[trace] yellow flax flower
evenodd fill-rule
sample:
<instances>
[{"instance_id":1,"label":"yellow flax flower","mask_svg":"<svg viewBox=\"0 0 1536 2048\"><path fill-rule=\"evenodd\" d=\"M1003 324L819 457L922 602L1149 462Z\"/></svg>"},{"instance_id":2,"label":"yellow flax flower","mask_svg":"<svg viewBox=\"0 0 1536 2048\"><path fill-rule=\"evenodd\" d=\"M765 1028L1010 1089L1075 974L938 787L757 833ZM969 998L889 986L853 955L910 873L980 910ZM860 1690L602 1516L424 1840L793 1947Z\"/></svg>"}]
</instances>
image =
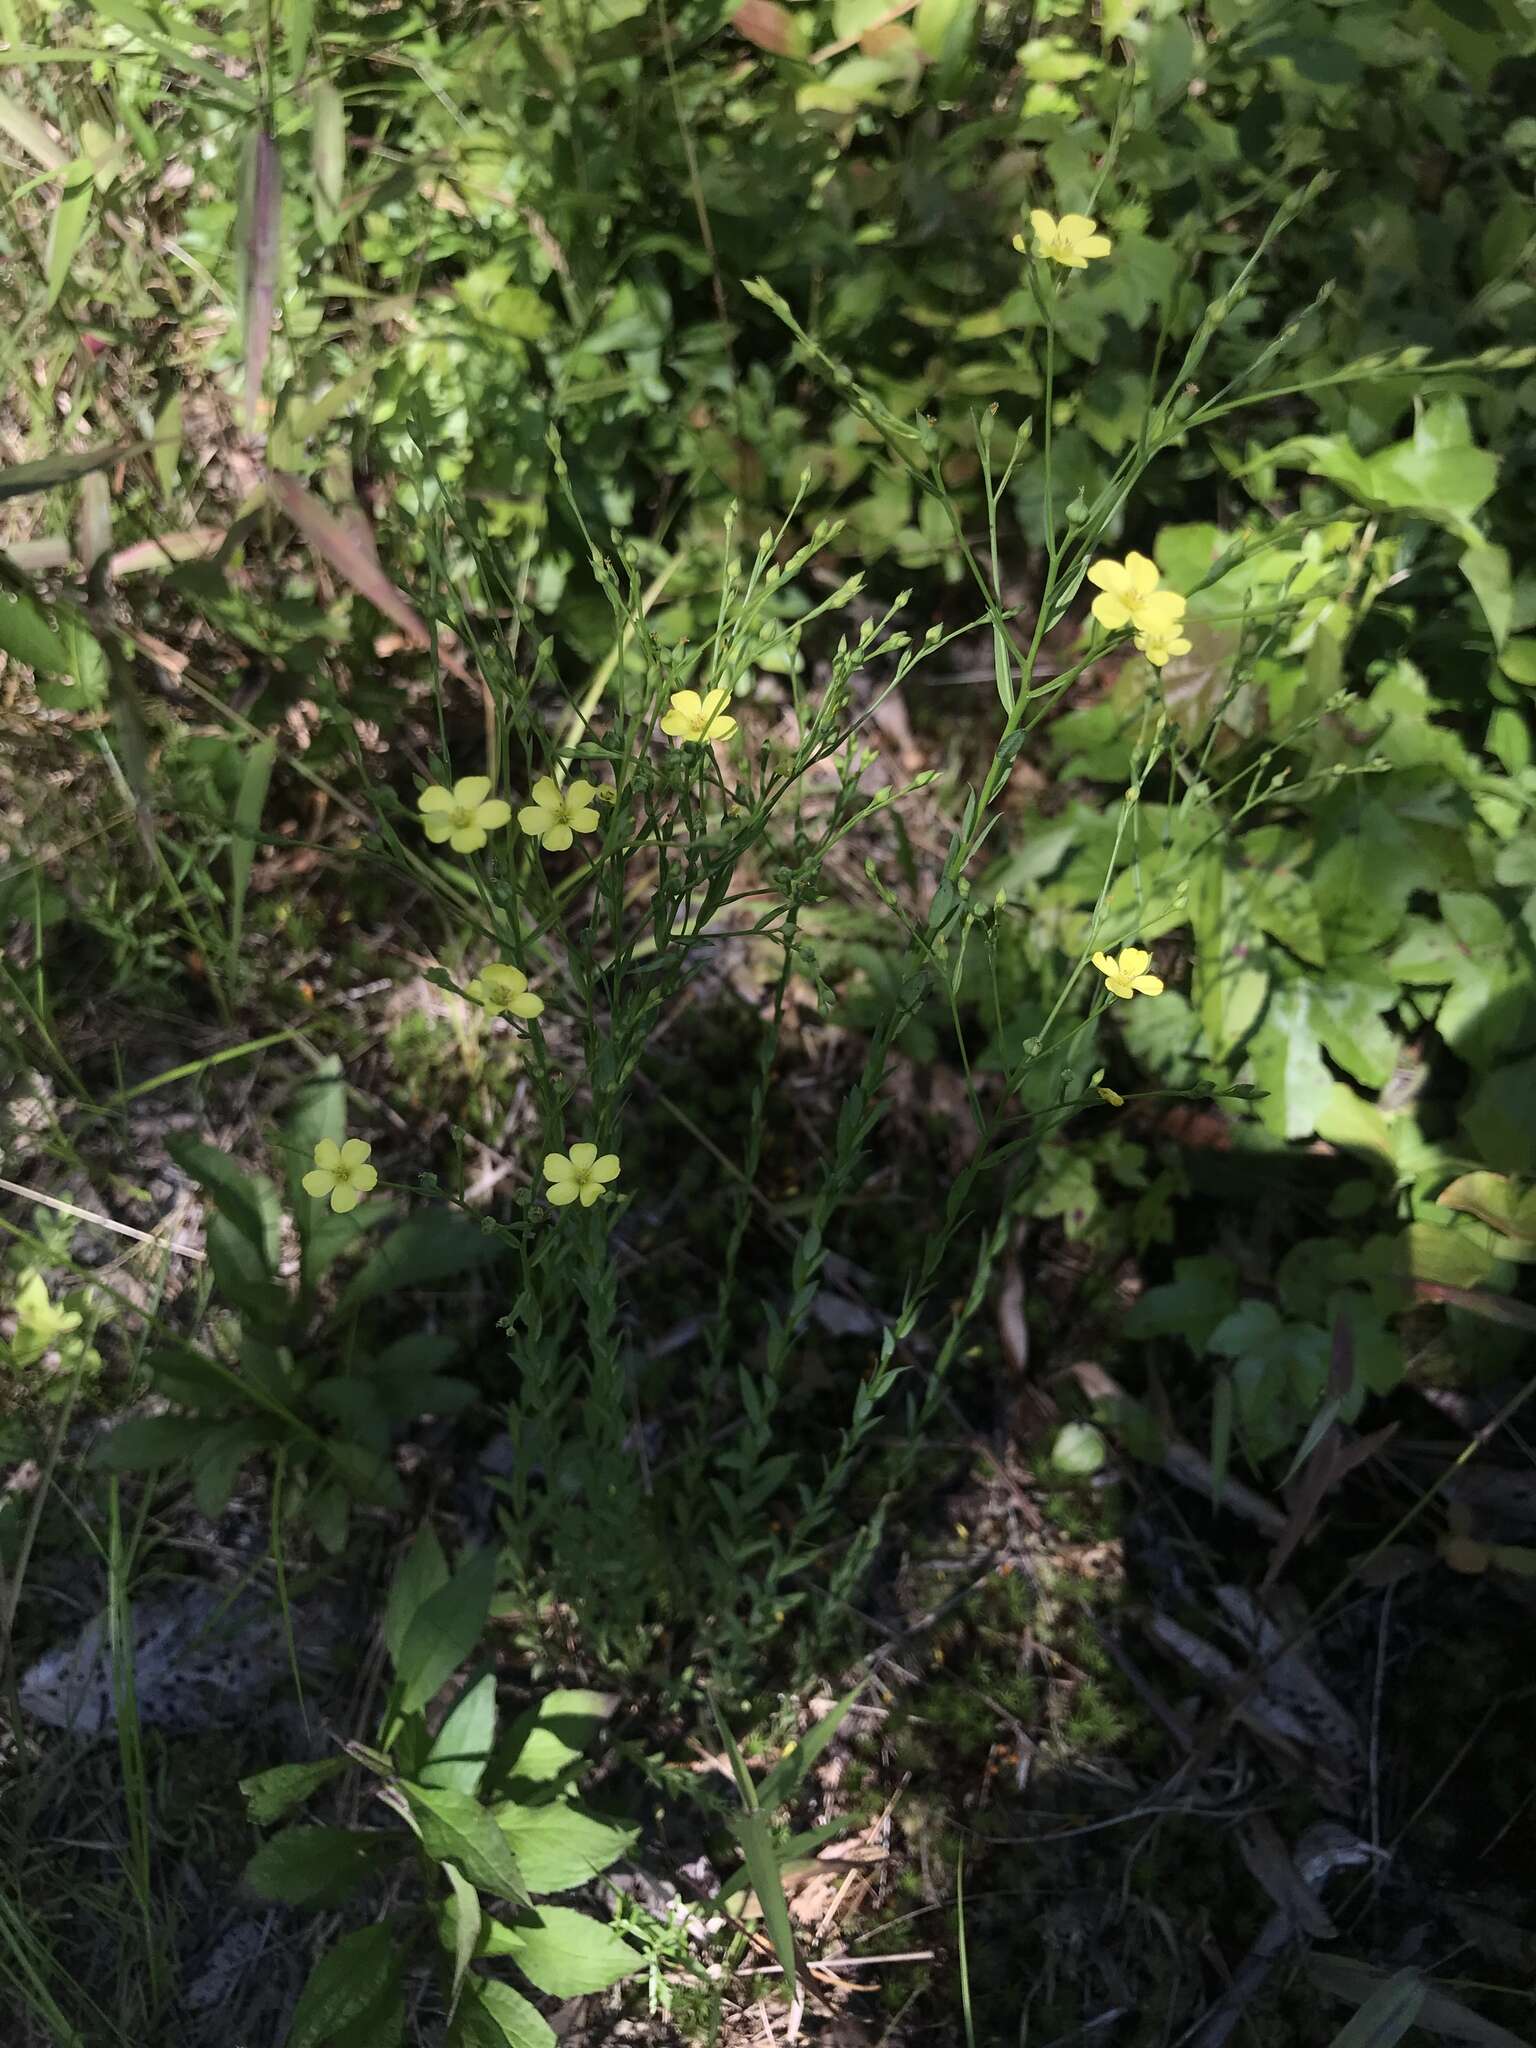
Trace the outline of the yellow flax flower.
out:
<instances>
[{"instance_id":1,"label":"yellow flax flower","mask_svg":"<svg viewBox=\"0 0 1536 2048\"><path fill-rule=\"evenodd\" d=\"M1100 1068L1092 1075L1091 1084L1100 1098L1107 1106L1119 1108L1124 1106L1125 1098L1113 1088L1104 1084L1104 1069Z\"/></svg>"},{"instance_id":2,"label":"yellow flax flower","mask_svg":"<svg viewBox=\"0 0 1536 2048\"><path fill-rule=\"evenodd\" d=\"M518 823L524 832L539 839L545 850L557 853L571 847L574 833L595 831L599 823L598 812L590 806L595 792L593 784L581 779L573 781L563 790L548 776L534 783L532 794L533 801L518 812Z\"/></svg>"},{"instance_id":3,"label":"yellow flax flower","mask_svg":"<svg viewBox=\"0 0 1536 2048\"><path fill-rule=\"evenodd\" d=\"M1074 212L1057 218L1044 209L1033 209L1029 215L1037 253L1066 268L1085 269L1089 261L1105 257L1111 253L1112 243L1108 237L1098 232L1097 220ZM1023 248L1023 237L1016 237L1014 246Z\"/></svg>"},{"instance_id":4,"label":"yellow flax flower","mask_svg":"<svg viewBox=\"0 0 1536 2048\"><path fill-rule=\"evenodd\" d=\"M368 1163L371 1151L368 1143L353 1138L338 1146L334 1140L322 1139L314 1146L314 1167L303 1176L302 1185L306 1193L318 1199L329 1196L330 1206L336 1213L346 1213L357 1206L363 1194L373 1190L378 1178L377 1169Z\"/></svg>"},{"instance_id":5,"label":"yellow flax flower","mask_svg":"<svg viewBox=\"0 0 1536 2048\"><path fill-rule=\"evenodd\" d=\"M496 963L486 966L479 975L466 984L464 992L467 998L493 1015L506 1014L530 1020L540 1015L545 1007L542 999L528 992L527 976L510 964Z\"/></svg>"},{"instance_id":6,"label":"yellow flax flower","mask_svg":"<svg viewBox=\"0 0 1536 2048\"><path fill-rule=\"evenodd\" d=\"M1093 600L1092 615L1107 630L1114 631L1129 625L1142 632L1173 626L1183 617L1187 601L1176 592L1158 588L1158 570L1151 558L1132 550L1123 563L1110 560L1094 563L1087 572L1088 579L1101 593Z\"/></svg>"},{"instance_id":7,"label":"yellow flax flower","mask_svg":"<svg viewBox=\"0 0 1536 2048\"><path fill-rule=\"evenodd\" d=\"M668 711L661 721L661 730L671 738L693 744L727 740L738 730L738 722L724 711L731 699L727 689L716 687L701 696L696 691L684 689L671 695Z\"/></svg>"},{"instance_id":8,"label":"yellow flax flower","mask_svg":"<svg viewBox=\"0 0 1536 2048\"><path fill-rule=\"evenodd\" d=\"M1138 993L1152 998L1164 992L1164 981L1146 971L1151 965L1151 953L1136 947L1124 947L1116 958L1102 951L1093 954L1093 965L1103 975L1109 994L1128 1001Z\"/></svg>"},{"instance_id":9,"label":"yellow flax flower","mask_svg":"<svg viewBox=\"0 0 1536 2048\"><path fill-rule=\"evenodd\" d=\"M427 839L436 845L446 841L455 853L475 852L487 843L488 832L504 827L511 818L511 807L505 800L488 798L491 785L489 777L476 776L458 779L450 789L440 785L431 785L417 798Z\"/></svg>"},{"instance_id":10,"label":"yellow flax flower","mask_svg":"<svg viewBox=\"0 0 1536 2048\"><path fill-rule=\"evenodd\" d=\"M1192 647L1191 641L1185 637L1177 620L1169 621L1154 620L1135 635L1134 646L1154 667L1161 668L1172 658L1189 653Z\"/></svg>"},{"instance_id":11,"label":"yellow flax flower","mask_svg":"<svg viewBox=\"0 0 1536 2048\"><path fill-rule=\"evenodd\" d=\"M596 1145L589 1143L579 1143L571 1147L569 1155L553 1153L545 1157L542 1170L548 1183L546 1198L553 1206L566 1206L579 1200L583 1207L591 1207L608 1192L606 1185L620 1174L619 1156L610 1153L599 1156Z\"/></svg>"}]
</instances>

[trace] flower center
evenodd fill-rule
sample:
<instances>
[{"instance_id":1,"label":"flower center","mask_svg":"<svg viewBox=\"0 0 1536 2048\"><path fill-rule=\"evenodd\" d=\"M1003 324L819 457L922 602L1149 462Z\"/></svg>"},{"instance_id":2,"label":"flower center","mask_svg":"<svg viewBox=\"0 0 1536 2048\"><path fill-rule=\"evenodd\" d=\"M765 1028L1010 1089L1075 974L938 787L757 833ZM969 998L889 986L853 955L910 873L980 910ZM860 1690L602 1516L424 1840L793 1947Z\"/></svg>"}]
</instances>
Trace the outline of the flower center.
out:
<instances>
[{"instance_id":1,"label":"flower center","mask_svg":"<svg viewBox=\"0 0 1536 2048\"><path fill-rule=\"evenodd\" d=\"M472 827L475 821L474 810L470 807L462 804L455 807L451 815L451 822L454 829L466 829Z\"/></svg>"}]
</instances>

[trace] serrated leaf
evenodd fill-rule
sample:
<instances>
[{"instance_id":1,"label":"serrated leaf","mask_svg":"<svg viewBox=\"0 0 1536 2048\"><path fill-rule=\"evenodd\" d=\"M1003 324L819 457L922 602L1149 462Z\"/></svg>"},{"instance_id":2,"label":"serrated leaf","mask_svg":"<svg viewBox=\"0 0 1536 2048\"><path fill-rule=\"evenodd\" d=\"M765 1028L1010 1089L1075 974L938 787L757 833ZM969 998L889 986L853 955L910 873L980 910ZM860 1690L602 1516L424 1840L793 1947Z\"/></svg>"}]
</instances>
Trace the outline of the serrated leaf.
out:
<instances>
[{"instance_id":1,"label":"serrated leaf","mask_svg":"<svg viewBox=\"0 0 1536 2048\"><path fill-rule=\"evenodd\" d=\"M498 1560L496 1549L488 1545L464 1558L450 1580L422 1601L404 1631L395 1665L402 1688L401 1711L409 1714L422 1708L473 1653L486 1623L495 1586Z\"/></svg>"},{"instance_id":2,"label":"serrated leaf","mask_svg":"<svg viewBox=\"0 0 1536 2048\"><path fill-rule=\"evenodd\" d=\"M508 1986L480 1978L468 1978L456 2018L449 2033L446 2048L557 2048L557 2036L531 2003Z\"/></svg>"},{"instance_id":3,"label":"serrated leaf","mask_svg":"<svg viewBox=\"0 0 1536 2048\"><path fill-rule=\"evenodd\" d=\"M398 1668L407 1630L424 1602L448 1582L450 1571L440 1543L430 1524L422 1523L392 1580L386 1602L382 1631L391 1659Z\"/></svg>"},{"instance_id":4,"label":"serrated leaf","mask_svg":"<svg viewBox=\"0 0 1536 2048\"><path fill-rule=\"evenodd\" d=\"M263 1845L245 1866L244 1882L261 1896L293 1905L337 1906L343 1902L390 1857L398 1853L398 1838L329 1826L300 1825L282 1831Z\"/></svg>"},{"instance_id":5,"label":"serrated leaf","mask_svg":"<svg viewBox=\"0 0 1536 2048\"><path fill-rule=\"evenodd\" d=\"M644 1959L611 1925L570 1908L546 1904L519 1916L513 1925L496 1925L488 1953L510 1955L533 1984L548 1995L568 1998L601 1991L641 1967Z\"/></svg>"},{"instance_id":6,"label":"serrated leaf","mask_svg":"<svg viewBox=\"0 0 1536 2048\"><path fill-rule=\"evenodd\" d=\"M533 1806L514 1801L501 1802L494 1810L496 1821L508 1838L527 1886L536 1895L559 1893L590 1881L629 1851L639 1831L602 1818L567 1800L555 1800Z\"/></svg>"},{"instance_id":7,"label":"serrated leaf","mask_svg":"<svg viewBox=\"0 0 1536 2048\"><path fill-rule=\"evenodd\" d=\"M400 1789L410 1809L425 1850L439 1864L456 1864L476 1887L518 1905L528 1905L528 1887L507 1839L489 1810L470 1793L402 1783Z\"/></svg>"},{"instance_id":8,"label":"serrated leaf","mask_svg":"<svg viewBox=\"0 0 1536 2048\"><path fill-rule=\"evenodd\" d=\"M506 1751L511 1760L509 1778L515 1786L552 1786L567 1779L618 1704L617 1695L575 1690L557 1690L546 1695L514 1724L507 1737Z\"/></svg>"},{"instance_id":9,"label":"serrated leaf","mask_svg":"<svg viewBox=\"0 0 1536 2048\"><path fill-rule=\"evenodd\" d=\"M370 2047L386 2038L382 2020L397 1999L396 1986L403 1956L399 1944L388 1928L374 1925L343 1936L314 1966L299 1999L283 2048L353 2048L353 2030L366 2031Z\"/></svg>"},{"instance_id":10,"label":"serrated leaf","mask_svg":"<svg viewBox=\"0 0 1536 2048\"><path fill-rule=\"evenodd\" d=\"M482 1915L479 1898L474 1888L451 1861L441 1865L451 1887L447 1918L451 1933L454 1965L451 1989L450 2022L457 2007L462 1985L480 1940Z\"/></svg>"},{"instance_id":11,"label":"serrated leaf","mask_svg":"<svg viewBox=\"0 0 1536 2048\"><path fill-rule=\"evenodd\" d=\"M480 1788L494 1741L496 1718L496 1674L488 1672L464 1692L442 1724L419 1779L427 1787L455 1790L473 1796Z\"/></svg>"},{"instance_id":12,"label":"serrated leaf","mask_svg":"<svg viewBox=\"0 0 1536 2048\"><path fill-rule=\"evenodd\" d=\"M310 1797L317 1789L347 1768L347 1759L339 1757L307 1763L280 1765L239 1781L239 1788L246 1801L248 1817L258 1825L268 1825Z\"/></svg>"}]
</instances>

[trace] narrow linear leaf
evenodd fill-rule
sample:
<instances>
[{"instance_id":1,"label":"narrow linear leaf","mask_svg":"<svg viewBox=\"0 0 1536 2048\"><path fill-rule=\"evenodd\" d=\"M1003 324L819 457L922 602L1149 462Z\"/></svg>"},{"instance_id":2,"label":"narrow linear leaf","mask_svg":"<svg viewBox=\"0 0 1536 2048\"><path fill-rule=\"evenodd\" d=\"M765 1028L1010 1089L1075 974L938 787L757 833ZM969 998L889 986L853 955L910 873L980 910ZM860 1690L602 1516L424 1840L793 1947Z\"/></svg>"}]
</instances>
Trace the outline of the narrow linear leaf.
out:
<instances>
[{"instance_id":1,"label":"narrow linear leaf","mask_svg":"<svg viewBox=\"0 0 1536 2048\"><path fill-rule=\"evenodd\" d=\"M749 1878L761 1908L765 1925L788 1984L793 1985L797 1977L797 1959L788 1907L767 1821L761 1812L746 1812L735 1817L732 1824L742 1848Z\"/></svg>"},{"instance_id":2,"label":"narrow linear leaf","mask_svg":"<svg viewBox=\"0 0 1536 2048\"><path fill-rule=\"evenodd\" d=\"M49 230L45 272L44 311L51 311L61 296L88 220L94 189L89 162L82 160L71 165L66 173L63 193L53 212Z\"/></svg>"},{"instance_id":3,"label":"narrow linear leaf","mask_svg":"<svg viewBox=\"0 0 1536 2048\"><path fill-rule=\"evenodd\" d=\"M478 1893L451 1861L442 1865L451 1890L448 1912L452 1932L454 1965L449 2015L450 2023L457 2008L462 1986L480 1939L482 1915Z\"/></svg>"},{"instance_id":4,"label":"narrow linear leaf","mask_svg":"<svg viewBox=\"0 0 1536 2048\"><path fill-rule=\"evenodd\" d=\"M248 145L237 229L242 280L245 425L247 432L254 430L272 334L281 218L281 171L275 139L264 123L254 130Z\"/></svg>"}]
</instances>

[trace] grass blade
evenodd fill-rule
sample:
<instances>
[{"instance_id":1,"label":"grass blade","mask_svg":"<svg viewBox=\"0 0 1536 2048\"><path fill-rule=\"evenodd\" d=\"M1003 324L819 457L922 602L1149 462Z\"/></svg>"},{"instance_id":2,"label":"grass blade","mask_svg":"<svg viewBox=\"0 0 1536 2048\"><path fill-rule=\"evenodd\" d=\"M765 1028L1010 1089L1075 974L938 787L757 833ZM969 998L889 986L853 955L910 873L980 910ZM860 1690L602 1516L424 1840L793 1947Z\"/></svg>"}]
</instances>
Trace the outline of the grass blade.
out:
<instances>
[{"instance_id":1,"label":"grass blade","mask_svg":"<svg viewBox=\"0 0 1536 2048\"><path fill-rule=\"evenodd\" d=\"M260 125L251 136L243 180L237 236L243 283L243 349L245 364L244 412L247 433L254 430L272 334L281 215L281 170L275 140L266 125Z\"/></svg>"}]
</instances>

